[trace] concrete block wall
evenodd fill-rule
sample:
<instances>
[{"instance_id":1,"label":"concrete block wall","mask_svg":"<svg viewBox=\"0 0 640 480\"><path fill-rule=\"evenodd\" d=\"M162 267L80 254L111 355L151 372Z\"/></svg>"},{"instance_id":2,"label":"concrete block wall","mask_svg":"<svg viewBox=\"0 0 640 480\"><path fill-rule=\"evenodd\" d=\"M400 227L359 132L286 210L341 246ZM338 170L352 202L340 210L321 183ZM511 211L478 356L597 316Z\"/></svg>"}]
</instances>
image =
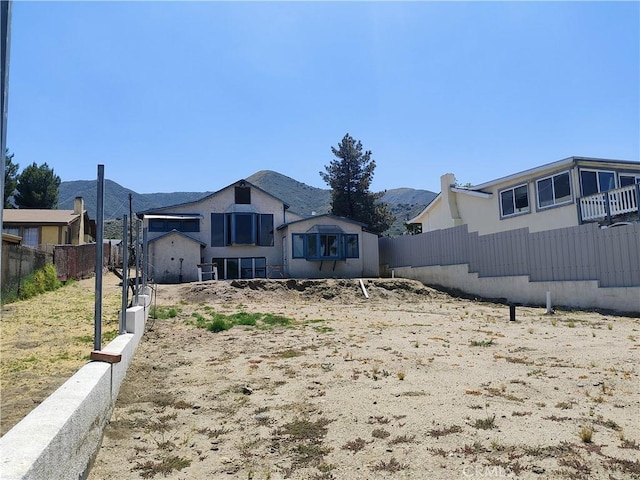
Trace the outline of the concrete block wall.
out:
<instances>
[{"instance_id":1,"label":"concrete block wall","mask_svg":"<svg viewBox=\"0 0 640 480\"><path fill-rule=\"evenodd\" d=\"M102 349L102 351L122 355L120 363L91 362L84 366L57 390L0 439L0 479L5 480L69 480L84 479L101 443L104 428L109 420L121 385L143 334L148 313L148 296L141 295L138 302L141 306L129 308L126 313L126 334L120 335Z\"/></svg>"},{"instance_id":2,"label":"concrete block wall","mask_svg":"<svg viewBox=\"0 0 640 480\"><path fill-rule=\"evenodd\" d=\"M485 298L505 298L510 302L531 305L546 305L546 292L550 292L552 305L567 306L575 308L612 310L640 316L640 287L600 287L597 281L557 281L531 282L528 276L479 277L478 273L470 273L468 264L455 265L416 267L401 267L393 269L393 276L418 280L428 285L434 285L461 290L466 293Z\"/></svg>"}]
</instances>

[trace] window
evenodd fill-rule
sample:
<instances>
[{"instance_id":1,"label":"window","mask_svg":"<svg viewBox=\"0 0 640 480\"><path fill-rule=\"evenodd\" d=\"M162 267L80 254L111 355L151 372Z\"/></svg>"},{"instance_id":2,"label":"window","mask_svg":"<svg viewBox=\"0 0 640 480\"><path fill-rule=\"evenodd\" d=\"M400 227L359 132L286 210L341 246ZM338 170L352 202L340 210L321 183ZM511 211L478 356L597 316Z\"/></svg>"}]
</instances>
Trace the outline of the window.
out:
<instances>
[{"instance_id":1,"label":"window","mask_svg":"<svg viewBox=\"0 0 640 480\"><path fill-rule=\"evenodd\" d=\"M349 258L359 258L358 238L358 234L328 233L304 233L304 234L292 234L292 258L303 258L309 260L335 260Z\"/></svg>"},{"instance_id":2,"label":"window","mask_svg":"<svg viewBox=\"0 0 640 480\"><path fill-rule=\"evenodd\" d=\"M636 175L630 174L620 174L619 179L620 183L620 187L623 187L635 184L640 184L640 174Z\"/></svg>"},{"instance_id":3,"label":"window","mask_svg":"<svg viewBox=\"0 0 640 480\"><path fill-rule=\"evenodd\" d=\"M528 185L525 184L500 192L501 217L506 217L525 213L529 213Z\"/></svg>"},{"instance_id":4,"label":"window","mask_svg":"<svg viewBox=\"0 0 640 480\"><path fill-rule=\"evenodd\" d=\"M345 241L344 245L345 249L345 258L359 258L358 235L356 234L345 234L344 237Z\"/></svg>"},{"instance_id":5,"label":"window","mask_svg":"<svg viewBox=\"0 0 640 480\"><path fill-rule=\"evenodd\" d=\"M616 188L614 172L608 171L582 170L580 174L582 192L582 196L586 196L608 191L612 189Z\"/></svg>"},{"instance_id":6,"label":"window","mask_svg":"<svg viewBox=\"0 0 640 480\"><path fill-rule=\"evenodd\" d=\"M538 180L536 183L538 203L538 208L544 208L556 205L567 203L571 201L571 192L569 172L564 172Z\"/></svg>"},{"instance_id":7,"label":"window","mask_svg":"<svg viewBox=\"0 0 640 480\"><path fill-rule=\"evenodd\" d=\"M217 263L218 275L218 279L241 279L266 278L267 274L266 269L266 257L244 257L242 258L213 258L212 263Z\"/></svg>"},{"instance_id":8,"label":"window","mask_svg":"<svg viewBox=\"0 0 640 480\"><path fill-rule=\"evenodd\" d=\"M184 219L149 219L149 232L168 232L174 230L182 232L200 232L200 224L199 219L194 219L190 218Z\"/></svg>"},{"instance_id":9,"label":"window","mask_svg":"<svg viewBox=\"0 0 640 480\"><path fill-rule=\"evenodd\" d=\"M235 213L211 213L211 246L242 245L274 246L274 219L273 214L266 214L244 213L237 212Z\"/></svg>"},{"instance_id":10,"label":"window","mask_svg":"<svg viewBox=\"0 0 640 480\"><path fill-rule=\"evenodd\" d=\"M251 204L251 189L246 186L242 186L238 187L235 187L235 204Z\"/></svg>"},{"instance_id":11,"label":"window","mask_svg":"<svg viewBox=\"0 0 640 480\"><path fill-rule=\"evenodd\" d=\"M32 227L30 228L22 228L22 245L30 247L37 248L39 244L39 227Z\"/></svg>"}]
</instances>

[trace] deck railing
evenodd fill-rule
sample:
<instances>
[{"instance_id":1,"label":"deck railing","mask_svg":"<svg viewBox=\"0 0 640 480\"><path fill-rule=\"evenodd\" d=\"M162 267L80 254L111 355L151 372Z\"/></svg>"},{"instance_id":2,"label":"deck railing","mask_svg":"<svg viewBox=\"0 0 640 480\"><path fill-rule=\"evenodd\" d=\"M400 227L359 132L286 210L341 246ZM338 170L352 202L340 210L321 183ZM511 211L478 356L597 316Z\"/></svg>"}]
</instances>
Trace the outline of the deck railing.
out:
<instances>
[{"instance_id":1,"label":"deck railing","mask_svg":"<svg viewBox=\"0 0 640 480\"><path fill-rule=\"evenodd\" d=\"M616 216L635 212L639 212L640 184L635 184L612 190L595 194L580 198L580 212L582 221L596 221L608 218L610 219Z\"/></svg>"}]
</instances>

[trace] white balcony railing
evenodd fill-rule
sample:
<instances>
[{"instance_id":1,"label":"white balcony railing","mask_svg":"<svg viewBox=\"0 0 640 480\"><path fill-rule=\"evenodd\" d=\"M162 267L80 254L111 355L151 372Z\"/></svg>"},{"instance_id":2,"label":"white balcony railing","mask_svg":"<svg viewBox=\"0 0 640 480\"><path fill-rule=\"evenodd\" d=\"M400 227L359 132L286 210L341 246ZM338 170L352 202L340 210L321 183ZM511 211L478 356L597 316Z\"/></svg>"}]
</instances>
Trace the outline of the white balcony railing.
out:
<instances>
[{"instance_id":1,"label":"white balcony railing","mask_svg":"<svg viewBox=\"0 0 640 480\"><path fill-rule=\"evenodd\" d=\"M638 189L637 185L630 185L624 187L580 198L581 217L583 221L594 221L613 217L620 215L639 211L638 193Z\"/></svg>"}]
</instances>

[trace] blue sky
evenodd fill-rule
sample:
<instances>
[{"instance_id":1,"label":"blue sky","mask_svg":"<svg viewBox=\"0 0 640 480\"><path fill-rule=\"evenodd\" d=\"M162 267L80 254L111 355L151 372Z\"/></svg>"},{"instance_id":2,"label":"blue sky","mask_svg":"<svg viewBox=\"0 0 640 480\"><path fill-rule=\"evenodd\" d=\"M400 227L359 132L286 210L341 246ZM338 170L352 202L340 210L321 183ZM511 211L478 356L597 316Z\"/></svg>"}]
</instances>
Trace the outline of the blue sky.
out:
<instances>
[{"instance_id":1,"label":"blue sky","mask_svg":"<svg viewBox=\"0 0 640 480\"><path fill-rule=\"evenodd\" d=\"M20 166L47 162L64 181L96 179L98 164L105 164L105 176L140 193L216 190L262 169L274 170L315 187L328 188L318 174L332 158L331 150L347 132L372 151L377 164L372 190L408 187L439 191L441 174L452 171L460 182L476 184L574 155L639 161L640 153L640 2L627 2L37 2L15 1L13 5L7 146Z\"/></svg>"}]
</instances>

